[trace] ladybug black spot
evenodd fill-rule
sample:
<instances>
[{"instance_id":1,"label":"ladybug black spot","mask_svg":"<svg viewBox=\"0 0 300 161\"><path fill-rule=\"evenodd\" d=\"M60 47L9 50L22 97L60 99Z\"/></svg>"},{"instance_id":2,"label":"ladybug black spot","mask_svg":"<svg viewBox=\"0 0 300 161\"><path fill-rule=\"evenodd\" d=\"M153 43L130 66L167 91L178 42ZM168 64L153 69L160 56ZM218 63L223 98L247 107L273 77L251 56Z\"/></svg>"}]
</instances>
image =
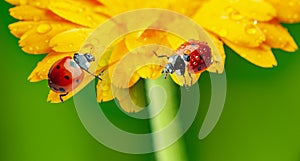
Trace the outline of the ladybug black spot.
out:
<instances>
[{"instance_id":1,"label":"ladybug black spot","mask_svg":"<svg viewBox=\"0 0 300 161\"><path fill-rule=\"evenodd\" d=\"M64 92L65 92L65 89L63 88L59 88L59 91Z\"/></svg>"},{"instance_id":2,"label":"ladybug black spot","mask_svg":"<svg viewBox=\"0 0 300 161\"><path fill-rule=\"evenodd\" d=\"M71 78L67 75L65 75L64 78L68 80Z\"/></svg>"},{"instance_id":3,"label":"ladybug black spot","mask_svg":"<svg viewBox=\"0 0 300 161\"><path fill-rule=\"evenodd\" d=\"M60 65L57 65L56 68L59 69L60 69Z\"/></svg>"},{"instance_id":4,"label":"ladybug black spot","mask_svg":"<svg viewBox=\"0 0 300 161\"><path fill-rule=\"evenodd\" d=\"M76 79L76 83L79 83L80 82L79 79Z\"/></svg>"}]
</instances>

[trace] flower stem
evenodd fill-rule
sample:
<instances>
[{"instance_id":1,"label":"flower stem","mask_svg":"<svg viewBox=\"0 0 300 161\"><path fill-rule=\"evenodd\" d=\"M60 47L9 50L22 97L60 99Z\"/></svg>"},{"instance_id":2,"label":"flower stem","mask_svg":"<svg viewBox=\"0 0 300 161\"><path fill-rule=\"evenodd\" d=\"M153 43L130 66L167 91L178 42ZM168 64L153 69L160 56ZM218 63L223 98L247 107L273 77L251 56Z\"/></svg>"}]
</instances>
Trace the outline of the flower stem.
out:
<instances>
[{"instance_id":1,"label":"flower stem","mask_svg":"<svg viewBox=\"0 0 300 161\"><path fill-rule=\"evenodd\" d=\"M156 116L151 118L150 122L153 133L154 132L161 130L174 120L173 120L176 115L180 102L180 89L169 77L165 79L161 77L155 80L149 79L145 79L145 87L148 94L149 104L149 114L152 115L157 114ZM170 136L168 135L179 135L181 126L179 121L175 122L175 126L170 133L162 135L153 135L153 147L156 149L163 149L155 152L156 161L170 161L168 160L177 161L188 161L185 151L185 147L184 142L182 138L178 140L174 143L169 146L166 145L165 147L161 148Z\"/></svg>"}]
</instances>

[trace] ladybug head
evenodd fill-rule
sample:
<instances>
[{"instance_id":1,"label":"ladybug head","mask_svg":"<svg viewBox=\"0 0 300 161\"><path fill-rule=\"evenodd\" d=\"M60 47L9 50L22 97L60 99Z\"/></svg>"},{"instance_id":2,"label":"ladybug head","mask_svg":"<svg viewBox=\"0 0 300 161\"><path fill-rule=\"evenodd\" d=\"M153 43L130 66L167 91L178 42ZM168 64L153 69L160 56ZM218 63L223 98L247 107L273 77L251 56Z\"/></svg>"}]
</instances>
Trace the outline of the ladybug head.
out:
<instances>
[{"instance_id":1,"label":"ladybug head","mask_svg":"<svg viewBox=\"0 0 300 161\"><path fill-rule=\"evenodd\" d=\"M190 60L190 56L188 54L184 54L183 56L183 60L187 62L191 61Z\"/></svg>"},{"instance_id":2,"label":"ladybug head","mask_svg":"<svg viewBox=\"0 0 300 161\"><path fill-rule=\"evenodd\" d=\"M88 62L90 62L95 61L95 57L92 55L88 53L85 53L84 55Z\"/></svg>"}]
</instances>

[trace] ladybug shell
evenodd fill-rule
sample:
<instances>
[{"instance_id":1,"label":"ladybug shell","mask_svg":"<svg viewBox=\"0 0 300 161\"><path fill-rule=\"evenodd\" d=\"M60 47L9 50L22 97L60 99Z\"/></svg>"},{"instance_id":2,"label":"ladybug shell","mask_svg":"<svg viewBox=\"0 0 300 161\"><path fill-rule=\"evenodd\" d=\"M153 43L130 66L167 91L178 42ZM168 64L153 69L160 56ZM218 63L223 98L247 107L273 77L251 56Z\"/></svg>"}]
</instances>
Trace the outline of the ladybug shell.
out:
<instances>
[{"instance_id":1,"label":"ladybug shell","mask_svg":"<svg viewBox=\"0 0 300 161\"><path fill-rule=\"evenodd\" d=\"M201 42L196 44L198 45L197 49L196 49L189 54L190 58L190 59L187 65L188 71L191 73L197 73L202 72L208 68L212 63L212 55L211 50L207 43Z\"/></svg>"},{"instance_id":2,"label":"ladybug shell","mask_svg":"<svg viewBox=\"0 0 300 161\"><path fill-rule=\"evenodd\" d=\"M70 57L66 57L59 60L53 64L49 71L48 76L48 84L51 89L52 90L58 93L65 93L70 91L77 87L83 79L84 75L84 73L74 60Z\"/></svg>"}]
</instances>

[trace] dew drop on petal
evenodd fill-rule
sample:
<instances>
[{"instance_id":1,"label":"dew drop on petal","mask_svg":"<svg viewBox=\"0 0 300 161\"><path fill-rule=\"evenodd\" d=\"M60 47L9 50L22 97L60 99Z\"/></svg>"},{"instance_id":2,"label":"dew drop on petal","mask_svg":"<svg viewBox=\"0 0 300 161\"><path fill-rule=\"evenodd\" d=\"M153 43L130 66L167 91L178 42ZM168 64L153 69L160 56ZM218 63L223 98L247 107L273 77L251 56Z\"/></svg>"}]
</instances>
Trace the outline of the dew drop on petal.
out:
<instances>
[{"instance_id":1,"label":"dew drop on petal","mask_svg":"<svg viewBox=\"0 0 300 161\"><path fill-rule=\"evenodd\" d=\"M35 2L36 7L37 6L40 6L42 4L39 2Z\"/></svg>"},{"instance_id":2,"label":"dew drop on petal","mask_svg":"<svg viewBox=\"0 0 300 161\"><path fill-rule=\"evenodd\" d=\"M226 29L221 29L219 34L220 34L221 37L225 37L227 34L228 33Z\"/></svg>"},{"instance_id":3,"label":"dew drop on petal","mask_svg":"<svg viewBox=\"0 0 300 161\"><path fill-rule=\"evenodd\" d=\"M246 33L251 34L256 34L257 33L257 29L255 25L251 24L249 26L248 24L245 28Z\"/></svg>"},{"instance_id":4,"label":"dew drop on petal","mask_svg":"<svg viewBox=\"0 0 300 161\"><path fill-rule=\"evenodd\" d=\"M292 1L291 1L287 4L292 7L293 6L296 4Z\"/></svg>"},{"instance_id":5,"label":"dew drop on petal","mask_svg":"<svg viewBox=\"0 0 300 161\"><path fill-rule=\"evenodd\" d=\"M104 85L102 88L103 91L105 91L109 90L109 86L108 85Z\"/></svg>"},{"instance_id":6,"label":"dew drop on petal","mask_svg":"<svg viewBox=\"0 0 300 161\"><path fill-rule=\"evenodd\" d=\"M87 20L92 21L93 18L91 16L87 16Z\"/></svg>"},{"instance_id":7,"label":"dew drop on petal","mask_svg":"<svg viewBox=\"0 0 300 161\"><path fill-rule=\"evenodd\" d=\"M39 21L41 19L40 16L33 16L33 20L35 21Z\"/></svg>"},{"instance_id":8,"label":"dew drop on petal","mask_svg":"<svg viewBox=\"0 0 300 161\"><path fill-rule=\"evenodd\" d=\"M44 74L43 73L39 73L38 75L40 79L44 79Z\"/></svg>"},{"instance_id":9,"label":"dew drop on petal","mask_svg":"<svg viewBox=\"0 0 300 161\"><path fill-rule=\"evenodd\" d=\"M20 5L26 5L27 4L27 0L19 0Z\"/></svg>"},{"instance_id":10,"label":"dew drop on petal","mask_svg":"<svg viewBox=\"0 0 300 161\"><path fill-rule=\"evenodd\" d=\"M33 50L33 46L32 48L31 46L27 49L32 52Z\"/></svg>"},{"instance_id":11,"label":"dew drop on petal","mask_svg":"<svg viewBox=\"0 0 300 161\"><path fill-rule=\"evenodd\" d=\"M109 94L106 92L102 92L102 96L107 96Z\"/></svg>"},{"instance_id":12,"label":"dew drop on petal","mask_svg":"<svg viewBox=\"0 0 300 161\"><path fill-rule=\"evenodd\" d=\"M256 25L258 22L258 20L253 20L253 24Z\"/></svg>"},{"instance_id":13,"label":"dew drop on petal","mask_svg":"<svg viewBox=\"0 0 300 161\"><path fill-rule=\"evenodd\" d=\"M83 8L78 8L78 12L83 12Z\"/></svg>"},{"instance_id":14,"label":"dew drop on petal","mask_svg":"<svg viewBox=\"0 0 300 161\"><path fill-rule=\"evenodd\" d=\"M46 38L45 43L49 43L49 40L47 39Z\"/></svg>"},{"instance_id":15,"label":"dew drop on petal","mask_svg":"<svg viewBox=\"0 0 300 161\"><path fill-rule=\"evenodd\" d=\"M37 28L37 32L41 34L43 34L49 32L51 30L51 26L48 24L40 24Z\"/></svg>"},{"instance_id":16,"label":"dew drop on petal","mask_svg":"<svg viewBox=\"0 0 300 161\"><path fill-rule=\"evenodd\" d=\"M35 50L39 50L41 48L39 46L35 46Z\"/></svg>"},{"instance_id":17,"label":"dew drop on petal","mask_svg":"<svg viewBox=\"0 0 300 161\"><path fill-rule=\"evenodd\" d=\"M291 17L294 19L298 19L299 15L296 13Z\"/></svg>"},{"instance_id":18,"label":"dew drop on petal","mask_svg":"<svg viewBox=\"0 0 300 161\"><path fill-rule=\"evenodd\" d=\"M234 20L239 20L243 19L243 16L238 12L233 12L232 14L231 12L230 18Z\"/></svg>"},{"instance_id":19,"label":"dew drop on petal","mask_svg":"<svg viewBox=\"0 0 300 161\"><path fill-rule=\"evenodd\" d=\"M31 24L27 26L29 30L30 29L33 27L33 26Z\"/></svg>"}]
</instances>

